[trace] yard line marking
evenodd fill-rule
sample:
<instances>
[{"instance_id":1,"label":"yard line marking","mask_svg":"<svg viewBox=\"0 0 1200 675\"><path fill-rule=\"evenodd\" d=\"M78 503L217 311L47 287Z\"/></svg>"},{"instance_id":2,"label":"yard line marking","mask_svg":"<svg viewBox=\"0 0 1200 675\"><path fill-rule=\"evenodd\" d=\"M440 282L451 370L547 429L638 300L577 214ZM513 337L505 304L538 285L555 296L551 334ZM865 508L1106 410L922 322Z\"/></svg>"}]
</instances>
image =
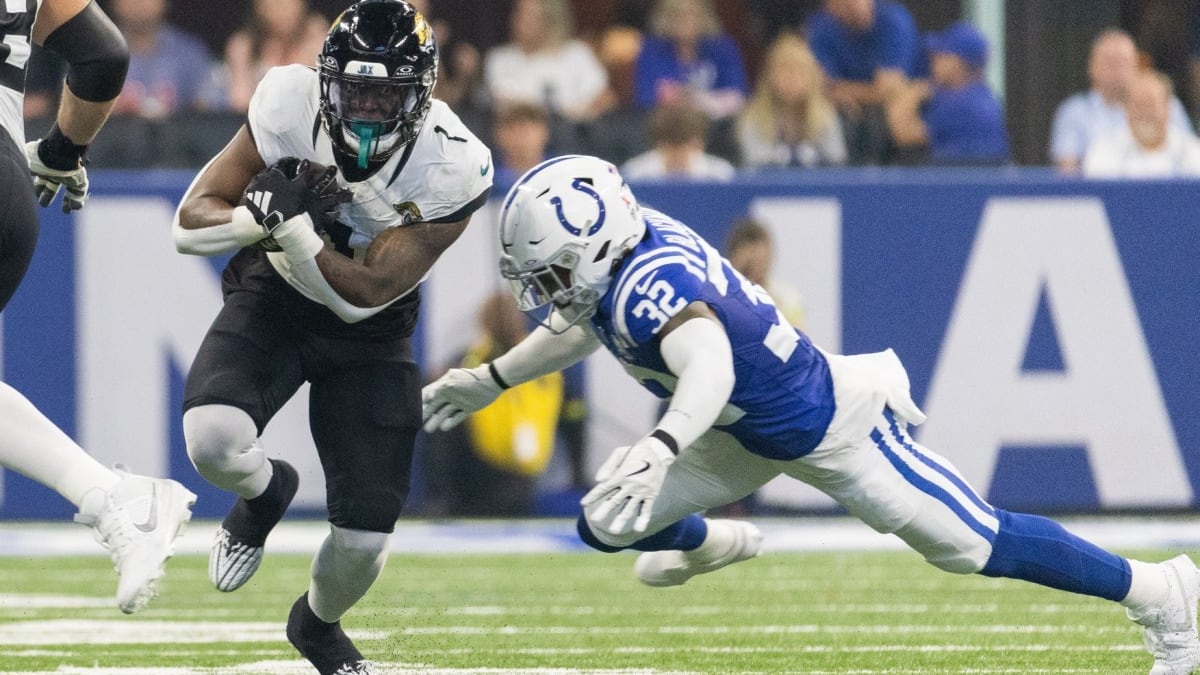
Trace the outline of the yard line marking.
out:
<instances>
[{"instance_id":1,"label":"yard line marking","mask_svg":"<svg viewBox=\"0 0 1200 675\"><path fill-rule=\"evenodd\" d=\"M925 625L913 624L881 625L877 624L843 625L798 624L794 625L683 626L594 626L582 627L560 626L406 626L395 632L404 635L494 635L550 634L563 635L590 634L854 634L945 634L949 628L945 625ZM1130 626L1110 627L1042 625L984 625L980 626L953 626L952 630L957 633L990 634L1122 634L1132 634Z\"/></svg>"},{"instance_id":2,"label":"yard line marking","mask_svg":"<svg viewBox=\"0 0 1200 675\"><path fill-rule=\"evenodd\" d=\"M208 668L95 668L62 666L53 671L21 671L9 675L311 675L313 666L301 661L264 661L245 665ZM524 669L502 668L476 668L464 669L438 668L408 664L379 663L380 668L393 675L459 675L464 674L495 675L696 675L690 671L669 671L649 669L608 669L542 668Z\"/></svg>"},{"instance_id":3,"label":"yard line marking","mask_svg":"<svg viewBox=\"0 0 1200 675\"><path fill-rule=\"evenodd\" d=\"M225 642L281 642L286 639L284 623L250 622L194 622L127 620L41 620L0 623L0 645L39 645L158 644L220 643ZM389 631L349 630L348 634L354 639L373 640L383 639L389 635Z\"/></svg>"},{"instance_id":4,"label":"yard line marking","mask_svg":"<svg viewBox=\"0 0 1200 675\"><path fill-rule=\"evenodd\" d=\"M0 593L0 611L16 609L65 608L80 608L109 607L114 605L115 600L107 597L64 595Z\"/></svg>"}]
</instances>

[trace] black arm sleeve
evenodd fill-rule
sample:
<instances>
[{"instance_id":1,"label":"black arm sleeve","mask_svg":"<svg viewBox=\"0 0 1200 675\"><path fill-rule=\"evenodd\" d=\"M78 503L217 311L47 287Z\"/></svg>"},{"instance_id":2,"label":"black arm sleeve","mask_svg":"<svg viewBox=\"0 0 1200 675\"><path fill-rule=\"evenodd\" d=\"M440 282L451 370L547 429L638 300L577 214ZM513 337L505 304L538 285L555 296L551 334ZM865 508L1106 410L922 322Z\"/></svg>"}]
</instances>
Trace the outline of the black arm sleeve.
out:
<instances>
[{"instance_id":1,"label":"black arm sleeve","mask_svg":"<svg viewBox=\"0 0 1200 675\"><path fill-rule=\"evenodd\" d=\"M97 5L93 0L80 12L53 31L45 40L44 47L62 57L69 65L65 84L74 95L85 101L94 102L103 102L115 99L123 87L129 62L129 54L126 41L112 21Z\"/></svg>"}]
</instances>

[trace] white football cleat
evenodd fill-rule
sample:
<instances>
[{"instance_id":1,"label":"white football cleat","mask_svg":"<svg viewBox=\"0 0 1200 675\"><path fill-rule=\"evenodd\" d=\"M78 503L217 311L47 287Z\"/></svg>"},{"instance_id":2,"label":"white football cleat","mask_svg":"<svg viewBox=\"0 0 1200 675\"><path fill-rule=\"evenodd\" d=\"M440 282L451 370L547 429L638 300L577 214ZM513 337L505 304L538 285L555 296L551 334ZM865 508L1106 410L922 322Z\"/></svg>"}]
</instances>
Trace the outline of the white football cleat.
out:
<instances>
[{"instance_id":1,"label":"white football cleat","mask_svg":"<svg viewBox=\"0 0 1200 675\"><path fill-rule=\"evenodd\" d=\"M674 550L646 552L639 555L635 564L635 572L640 581L646 585L658 587L682 585L695 575L712 572L728 565L755 557L759 554L763 536L755 525L745 521L716 519L707 521L709 535L700 547L691 551Z\"/></svg>"},{"instance_id":2,"label":"white football cleat","mask_svg":"<svg viewBox=\"0 0 1200 675\"><path fill-rule=\"evenodd\" d=\"M85 496L75 520L93 528L96 539L109 551L119 578L116 597L118 606L125 614L141 611L157 593L157 583L164 573L165 562L174 555L174 542L190 518L197 496L177 481L130 474L118 468L121 480L106 493L96 488Z\"/></svg>"},{"instance_id":3,"label":"white football cleat","mask_svg":"<svg viewBox=\"0 0 1200 675\"><path fill-rule=\"evenodd\" d=\"M209 555L209 577L215 588L223 592L231 592L241 587L255 574L263 559L264 547L250 545L236 538L225 527L219 527Z\"/></svg>"},{"instance_id":4,"label":"white football cleat","mask_svg":"<svg viewBox=\"0 0 1200 675\"><path fill-rule=\"evenodd\" d=\"M222 592L232 592L243 586L254 574L262 563L266 538L282 518L298 489L298 472L284 460L272 459L273 475L266 492L251 501L239 496L218 529L209 555L209 577L214 586Z\"/></svg>"},{"instance_id":5,"label":"white football cleat","mask_svg":"<svg viewBox=\"0 0 1200 675\"><path fill-rule=\"evenodd\" d=\"M1149 675L1190 675L1200 664L1200 637L1197 632L1197 603L1200 598L1200 571L1187 555L1181 555L1159 564L1167 578L1169 593L1162 605L1139 615L1127 610L1129 618L1144 627L1143 641L1155 660Z\"/></svg>"}]
</instances>

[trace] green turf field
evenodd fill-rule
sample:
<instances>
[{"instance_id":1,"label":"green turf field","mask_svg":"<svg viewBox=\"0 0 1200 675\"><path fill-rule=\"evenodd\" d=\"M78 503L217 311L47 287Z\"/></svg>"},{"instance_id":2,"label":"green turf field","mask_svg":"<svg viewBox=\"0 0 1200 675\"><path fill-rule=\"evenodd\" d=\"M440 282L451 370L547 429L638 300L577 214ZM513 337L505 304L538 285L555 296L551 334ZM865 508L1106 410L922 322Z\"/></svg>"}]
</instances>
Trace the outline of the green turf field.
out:
<instances>
[{"instance_id":1,"label":"green turf field","mask_svg":"<svg viewBox=\"0 0 1200 675\"><path fill-rule=\"evenodd\" d=\"M591 673L1146 673L1150 664L1138 631L1113 604L1013 582L941 573L910 554L872 552L835 554L771 553L668 590L639 586L632 574L633 554L393 555L379 583L343 623L363 651L390 672ZM290 603L307 587L309 556L269 554L249 585L230 595L210 589L203 557L193 555L172 559L162 594L145 613L125 618L110 602L114 576L102 557L0 558L0 672L183 674L187 673L286 674L310 672L285 641L283 627ZM1142 554L1153 561L1172 555L1162 551Z\"/></svg>"}]
</instances>

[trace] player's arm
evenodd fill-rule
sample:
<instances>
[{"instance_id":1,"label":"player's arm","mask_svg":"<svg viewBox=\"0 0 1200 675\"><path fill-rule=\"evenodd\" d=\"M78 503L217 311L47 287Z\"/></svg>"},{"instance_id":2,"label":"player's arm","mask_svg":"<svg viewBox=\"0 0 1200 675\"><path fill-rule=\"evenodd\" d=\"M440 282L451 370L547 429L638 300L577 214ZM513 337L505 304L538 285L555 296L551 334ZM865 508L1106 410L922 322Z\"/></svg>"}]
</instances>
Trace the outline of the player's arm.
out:
<instances>
[{"instance_id":1,"label":"player's arm","mask_svg":"<svg viewBox=\"0 0 1200 675\"><path fill-rule=\"evenodd\" d=\"M439 257L464 231L470 220L470 215L456 222L424 222L385 230L372 241L361 263L343 255L325 244L312 228L311 222L306 215L302 214L272 231L273 236L287 258L291 273L324 304L344 321L353 323L374 315L416 287ZM301 218L305 219L306 227L292 227Z\"/></svg>"},{"instance_id":2,"label":"player's arm","mask_svg":"<svg viewBox=\"0 0 1200 675\"><path fill-rule=\"evenodd\" d=\"M467 217L455 222L420 222L385 230L372 241L361 263L326 247L315 255L316 267L337 296L355 307L370 308L385 305L406 294L418 285L441 255L465 230L471 219Z\"/></svg>"},{"instance_id":3,"label":"player's arm","mask_svg":"<svg viewBox=\"0 0 1200 675\"><path fill-rule=\"evenodd\" d=\"M212 255L230 252L259 241L267 236L267 231L259 225L246 205L238 206L247 186L254 177L266 168L246 126L242 126L228 145L202 169L187 190L176 212L172 227L176 247L179 252L198 255Z\"/></svg>"},{"instance_id":4,"label":"player's arm","mask_svg":"<svg viewBox=\"0 0 1200 675\"><path fill-rule=\"evenodd\" d=\"M61 186L67 188L62 208L66 213L81 208L88 197L88 182L82 159L87 148L104 124L123 86L129 62L129 51L123 35L93 0L44 0L32 29L33 42L62 57L69 64L56 121L44 138L27 143L26 150L40 206L50 205Z\"/></svg>"},{"instance_id":5,"label":"player's arm","mask_svg":"<svg viewBox=\"0 0 1200 675\"><path fill-rule=\"evenodd\" d=\"M678 380L667 410L649 436L663 441L675 454L690 445L713 425L732 393L735 382L732 349L723 325L709 306L701 301L694 301L669 320L659 332L660 352L667 366Z\"/></svg>"},{"instance_id":6,"label":"player's arm","mask_svg":"<svg viewBox=\"0 0 1200 675\"><path fill-rule=\"evenodd\" d=\"M596 335L586 325L578 324L562 331L564 320L555 312L550 318L552 330L541 325L510 350L490 363L468 369L454 368L422 389L424 427L426 431L448 430L458 425L470 414L490 404L506 389L566 368L578 362L598 349L600 342Z\"/></svg>"},{"instance_id":7,"label":"player's arm","mask_svg":"<svg viewBox=\"0 0 1200 675\"><path fill-rule=\"evenodd\" d=\"M725 329L709 306L701 301L693 301L666 323L658 334L661 355L677 381L668 409L652 431L632 445L616 448L597 472L598 484L580 500L590 523L615 535L646 531L655 501L665 479L667 471L680 450L687 447L712 426L731 395L735 381L732 352Z\"/></svg>"}]
</instances>

